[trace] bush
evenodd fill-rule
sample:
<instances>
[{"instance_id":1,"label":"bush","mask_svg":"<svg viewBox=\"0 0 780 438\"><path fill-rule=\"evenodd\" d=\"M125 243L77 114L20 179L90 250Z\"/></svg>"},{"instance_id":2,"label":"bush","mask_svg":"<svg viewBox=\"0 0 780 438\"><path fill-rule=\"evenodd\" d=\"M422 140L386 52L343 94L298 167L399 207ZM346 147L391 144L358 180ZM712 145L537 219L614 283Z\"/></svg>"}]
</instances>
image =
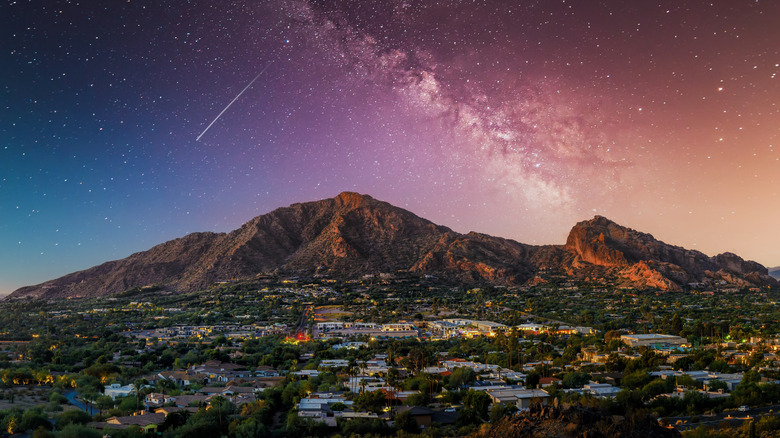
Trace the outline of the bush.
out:
<instances>
[{"instance_id":1,"label":"bush","mask_svg":"<svg viewBox=\"0 0 780 438\"><path fill-rule=\"evenodd\" d=\"M84 411L78 410L70 410L61 414L56 417L56 423L60 428L64 428L69 425L82 425L92 421L92 417Z\"/></svg>"},{"instance_id":2,"label":"bush","mask_svg":"<svg viewBox=\"0 0 780 438\"><path fill-rule=\"evenodd\" d=\"M76 424L69 424L56 434L56 438L101 438L102 434L96 430L82 425Z\"/></svg>"},{"instance_id":3,"label":"bush","mask_svg":"<svg viewBox=\"0 0 780 438\"><path fill-rule=\"evenodd\" d=\"M405 404L409 406L427 406L427 397L420 393L415 393L417 394L412 394L405 399Z\"/></svg>"},{"instance_id":4,"label":"bush","mask_svg":"<svg viewBox=\"0 0 780 438\"><path fill-rule=\"evenodd\" d=\"M68 399L64 395L60 393L55 391L50 394L49 399L50 402L55 402L59 404L66 404L68 403Z\"/></svg>"},{"instance_id":5,"label":"bush","mask_svg":"<svg viewBox=\"0 0 780 438\"><path fill-rule=\"evenodd\" d=\"M33 430L42 427L46 429L51 429L52 426L48 419L47 415L42 412L40 408L33 408L24 412L20 424L20 430Z\"/></svg>"},{"instance_id":6,"label":"bush","mask_svg":"<svg viewBox=\"0 0 780 438\"><path fill-rule=\"evenodd\" d=\"M766 432L780 430L780 418L773 416L763 416L757 421L756 426L756 430L760 432Z\"/></svg>"},{"instance_id":7,"label":"bush","mask_svg":"<svg viewBox=\"0 0 780 438\"><path fill-rule=\"evenodd\" d=\"M45 410L51 412L59 412L63 411L63 409L62 405L54 401L51 401L46 405Z\"/></svg>"},{"instance_id":8,"label":"bush","mask_svg":"<svg viewBox=\"0 0 780 438\"><path fill-rule=\"evenodd\" d=\"M391 430L385 421L378 419L362 419L358 418L339 423L344 436L356 435L363 436L370 434L373 435L388 435L391 431Z\"/></svg>"},{"instance_id":9,"label":"bush","mask_svg":"<svg viewBox=\"0 0 780 438\"><path fill-rule=\"evenodd\" d=\"M34 432L33 431L32 438L53 438L55 437L54 433L53 433L47 429L42 427L38 427Z\"/></svg>"}]
</instances>

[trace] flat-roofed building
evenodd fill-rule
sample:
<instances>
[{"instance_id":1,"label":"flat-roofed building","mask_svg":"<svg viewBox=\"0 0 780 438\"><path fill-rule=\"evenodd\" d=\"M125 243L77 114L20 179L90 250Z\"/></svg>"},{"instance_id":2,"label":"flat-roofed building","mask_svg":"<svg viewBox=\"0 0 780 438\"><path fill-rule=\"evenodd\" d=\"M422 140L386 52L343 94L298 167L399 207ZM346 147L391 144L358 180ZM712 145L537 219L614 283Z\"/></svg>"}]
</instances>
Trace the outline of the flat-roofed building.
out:
<instances>
[{"instance_id":1,"label":"flat-roofed building","mask_svg":"<svg viewBox=\"0 0 780 438\"><path fill-rule=\"evenodd\" d=\"M472 321L471 324L475 327L481 332L491 334L495 334L499 330L507 328L507 326L503 324L490 321Z\"/></svg>"},{"instance_id":2,"label":"flat-roofed building","mask_svg":"<svg viewBox=\"0 0 780 438\"><path fill-rule=\"evenodd\" d=\"M528 409L532 404L537 404L547 405L551 396L545 391L541 389L502 389L495 390L487 389L486 392L494 403L505 404L514 404L520 409Z\"/></svg>"},{"instance_id":3,"label":"flat-roofed building","mask_svg":"<svg viewBox=\"0 0 780 438\"><path fill-rule=\"evenodd\" d=\"M671 346L682 347L689 345L687 338L672 335L658 334L631 334L629 335L622 335L620 339L631 347L647 346L654 347L667 347Z\"/></svg>"},{"instance_id":4,"label":"flat-roofed building","mask_svg":"<svg viewBox=\"0 0 780 438\"><path fill-rule=\"evenodd\" d=\"M407 323L393 323L389 324L383 324L381 330L385 332L413 331L415 328L413 324Z\"/></svg>"},{"instance_id":5,"label":"flat-roofed building","mask_svg":"<svg viewBox=\"0 0 780 438\"><path fill-rule=\"evenodd\" d=\"M433 321L428 324L429 328L434 335L440 336L446 338L459 335L461 332L462 326L449 321Z\"/></svg>"}]
</instances>

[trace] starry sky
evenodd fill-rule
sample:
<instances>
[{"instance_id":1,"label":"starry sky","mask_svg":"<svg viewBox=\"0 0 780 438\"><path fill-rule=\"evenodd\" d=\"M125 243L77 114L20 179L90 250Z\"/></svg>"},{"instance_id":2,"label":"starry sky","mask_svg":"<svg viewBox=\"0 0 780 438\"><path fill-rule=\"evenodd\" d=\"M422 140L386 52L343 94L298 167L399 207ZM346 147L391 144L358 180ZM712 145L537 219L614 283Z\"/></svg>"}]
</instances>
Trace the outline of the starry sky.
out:
<instances>
[{"instance_id":1,"label":"starry sky","mask_svg":"<svg viewBox=\"0 0 780 438\"><path fill-rule=\"evenodd\" d=\"M780 107L780 2L768 1L483 0L469 1L392 0L142 1L9 0L0 5L0 294L96 265L196 231L230 231L255 216L289 204L327 198L346 190L369 194L460 232L473 230L533 244L564 243L571 226L599 214L664 241L714 255L727 250L769 266L780 265Z\"/></svg>"}]
</instances>

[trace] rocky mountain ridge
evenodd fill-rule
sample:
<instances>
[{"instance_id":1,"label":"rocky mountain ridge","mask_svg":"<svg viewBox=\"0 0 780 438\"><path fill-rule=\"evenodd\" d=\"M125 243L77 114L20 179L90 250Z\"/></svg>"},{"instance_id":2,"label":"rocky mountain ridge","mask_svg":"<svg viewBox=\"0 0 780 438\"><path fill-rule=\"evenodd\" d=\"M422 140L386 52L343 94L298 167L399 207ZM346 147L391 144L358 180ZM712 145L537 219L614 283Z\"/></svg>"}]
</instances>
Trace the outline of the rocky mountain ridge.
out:
<instances>
[{"instance_id":1,"label":"rocky mountain ridge","mask_svg":"<svg viewBox=\"0 0 780 438\"><path fill-rule=\"evenodd\" d=\"M102 296L148 285L161 285L172 291L187 292L207 288L217 282L251 277L266 272L305 276L322 275L338 278L352 278L366 274L403 271L436 276L443 280L465 284L521 285L538 283L537 273L543 270L563 273L575 279L617 278L622 286L676 290L690 283L712 284L723 281L741 287L777 284L765 267L729 253L709 257L702 253L662 243L649 235L619 225L601 216L575 224L565 245L534 246L475 232L461 234L417 216L410 212L366 195L345 192L334 198L295 204L256 217L231 233L194 233L159 245L121 260L113 261L36 285L18 289L8 298L35 297L51 298Z\"/></svg>"}]
</instances>

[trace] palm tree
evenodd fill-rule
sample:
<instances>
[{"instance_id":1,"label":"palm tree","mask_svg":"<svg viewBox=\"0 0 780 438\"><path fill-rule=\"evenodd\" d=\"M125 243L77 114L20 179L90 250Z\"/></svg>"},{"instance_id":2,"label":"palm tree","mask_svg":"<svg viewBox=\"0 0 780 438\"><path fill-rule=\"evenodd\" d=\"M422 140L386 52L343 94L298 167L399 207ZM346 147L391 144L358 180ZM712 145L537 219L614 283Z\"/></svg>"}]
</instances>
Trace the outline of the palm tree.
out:
<instances>
[{"instance_id":1,"label":"palm tree","mask_svg":"<svg viewBox=\"0 0 780 438\"><path fill-rule=\"evenodd\" d=\"M174 389L176 386L174 382L165 378L163 378L157 382L157 386L160 388L162 395L163 404L164 406L165 402L166 389Z\"/></svg>"},{"instance_id":2,"label":"palm tree","mask_svg":"<svg viewBox=\"0 0 780 438\"><path fill-rule=\"evenodd\" d=\"M211 399L211 403L215 405L216 405L220 430L222 427L222 406L226 400L223 396L219 395L217 395Z\"/></svg>"},{"instance_id":3,"label":"palm tree","mask_svg":"<svg viewBox=\"0 0 780 438\"><path fill-rule=\"evenodd\" d=\"M143 378L139 378L141 379L136 379L133 383L133 388L136 394L136 411L140 410L139 404L140 406L140 393L142 388L148 384L147 380Z\"/></svg>"},{"instance_id":4,"label":"palm tree","mask_svg":"<svg viewBox=\"0 0 780 438\"><path fill-rule=\"evenodd\" d=\"M356 389L354 385L356 380L352 377L357 377L357 364L355 360L351 359L348 366L347 371L348 378L350 383L349 390L354 393Z\"/></svg>"}]
</instances>

